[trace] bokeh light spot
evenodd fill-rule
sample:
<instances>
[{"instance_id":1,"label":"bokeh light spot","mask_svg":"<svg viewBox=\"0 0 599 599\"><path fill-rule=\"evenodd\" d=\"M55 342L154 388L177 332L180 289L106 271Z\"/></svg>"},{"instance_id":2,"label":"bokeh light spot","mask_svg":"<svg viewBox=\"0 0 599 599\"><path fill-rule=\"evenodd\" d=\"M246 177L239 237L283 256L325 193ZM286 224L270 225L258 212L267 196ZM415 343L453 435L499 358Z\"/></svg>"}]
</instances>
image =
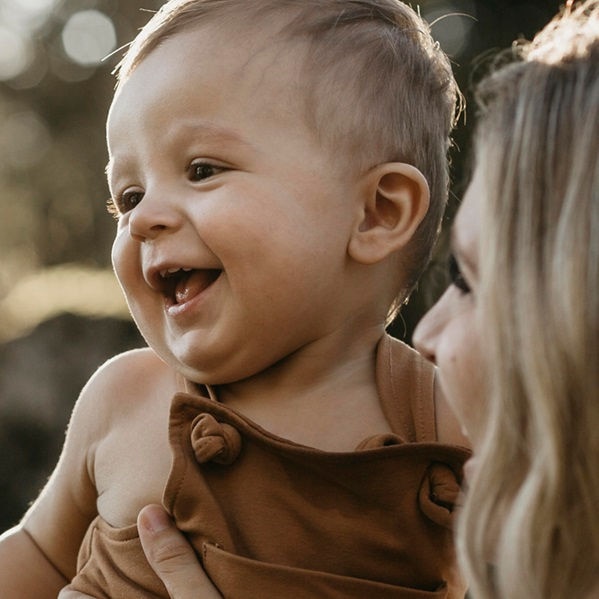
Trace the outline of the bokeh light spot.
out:
<instances>
[{"instance_id":1,"label":"bokeh light spot","mask_svg":"<svg viewBox=\"0 0 599 599\"><path fill-rule=\"evenodd\" d=\"M3 0L3 3L6 2L6 10L3 14L4 18L13 21L13 23L21 23L27 26L34 26L44 23L57 4L57 0Z\"/></svg>"},{"instance_id":2,"label":"bokeh light spot","mask_svg":"<svg viewBox=\"0 0 599 599\"><path fill-rule=\"evenodd\" d=\"M32 61L33 55L32 49L29 40L17 31L0 26L0 81L4 81L9 80L19 75L27 69Z\"/></svg>"},{"instance_id":3,"label":"bokeh light spot","mask_svg":"<svg viewBox=\"0 0 599 599\"><path fill-rule=\"evenodd\" d=\"M31 35L46 25L56 6L59 0L0 0L0 21L4 26L13 30L17 30L27 35Z\"/></svg>"},{"instance_id":4,"label":"bokeh light spot","mask_svg":"<svg viewBox=\"0 0 599 599\"><path fill-rule=\"evenodd\" d=\"M23 12L28 12L34 14L46 12L50 12L56 4L57 0L17 0L13 0L13 4L20 8Z\"/></svg>"},{"instance_id":5,"label":"bokeh light spot","mask_svg":"<svg viewBox=\"0 0 599 599\"><path fill-rule=\"evenodd\" d=\"M476 22L476 5L472 2L466 0L461 2L448 2L444 1L428 4L426 10L422 11L424 17L431 26L432 35L439 43L444 52L451 57L456 57L463 53L468 47L472 30Z\"/></svg>"},{"instance_id":6,"label":"bokeh light spot","mask_svg":"<svg viewBox=\"0 0 599 599\"><path fill-rule=\"evenodd\" d=\"M116 34L114 26L109 17L96 10L85 10L73 14L67 22L62 33L62 39L65 51L69 58L79 65L90 66L99 64L116 46Z\"/></svg>"}]
</instances>

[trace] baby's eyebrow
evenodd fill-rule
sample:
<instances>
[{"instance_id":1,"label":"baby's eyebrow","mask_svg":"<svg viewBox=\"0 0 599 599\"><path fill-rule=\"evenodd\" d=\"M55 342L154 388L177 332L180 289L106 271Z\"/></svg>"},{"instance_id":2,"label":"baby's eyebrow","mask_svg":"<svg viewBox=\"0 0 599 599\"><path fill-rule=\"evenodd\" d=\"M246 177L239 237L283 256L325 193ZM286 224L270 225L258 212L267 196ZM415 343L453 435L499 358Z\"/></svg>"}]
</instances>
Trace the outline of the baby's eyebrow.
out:
<instances>
[{"instance_id":1,"label":"baby's eyebrow","mask_svg":"<svg viewBox=\"0 0 599 599\"><path fill-rule=\"evenodd\" d=\"M179 123L177 127L177 133L197 135L206 140L213 140L221 142L228 142L252 147L252 144L242 137L239 133L232 129L221 126L212 122L191 120Z\"/></svg>"},{"instance_id":2,"label":"baby's eyebrow","mask_svg":"<svg viewBox=\"0 0 599 599\"><path fill-rule=\"evenodd\" d=\"M258 152L256 148L236 131L208 121L199 121L194 120L179 122L166 137L172 138L173 142L183 136L193 136L207 142L229 143L244 146L253 151ZM105 167L105 175L110 183L114 170L115 162L113 157L111 157Z\"/></svg>"}]
</instances>

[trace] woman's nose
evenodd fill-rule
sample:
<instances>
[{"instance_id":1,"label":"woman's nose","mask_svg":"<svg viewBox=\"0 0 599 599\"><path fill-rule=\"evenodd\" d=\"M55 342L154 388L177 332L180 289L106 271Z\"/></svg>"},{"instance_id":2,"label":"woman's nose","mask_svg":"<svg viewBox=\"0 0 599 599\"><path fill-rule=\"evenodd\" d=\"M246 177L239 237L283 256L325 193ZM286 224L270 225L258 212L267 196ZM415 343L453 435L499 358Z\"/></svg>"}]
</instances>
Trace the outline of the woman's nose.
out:
<instances>
[{"instance_id":1,"label":"woman's nose","mask_svg":"<svg viewBox=\"0 0 599 599\"><path fill-rule=\"evenodd\" d=\"M128 223L130 236L137 241L141 242L154 239L165 232L175 230L180 226L181 214L169 199L164 199L154 193L149 193L147 190L140 201L131 211Z\"/></svg>"},{"instance_id":2,"label":"woman's nose","mask_svg":"<svg viewBox=\"0 0 599 599\"><path fill-rule=\"evenodd\" d=\"M436 364L436 347L441 326L441 315L443 298L441 298L421 319L413 333L413 342L416 349L421 355L434 364Z\"/></svg>"}]
</instances>

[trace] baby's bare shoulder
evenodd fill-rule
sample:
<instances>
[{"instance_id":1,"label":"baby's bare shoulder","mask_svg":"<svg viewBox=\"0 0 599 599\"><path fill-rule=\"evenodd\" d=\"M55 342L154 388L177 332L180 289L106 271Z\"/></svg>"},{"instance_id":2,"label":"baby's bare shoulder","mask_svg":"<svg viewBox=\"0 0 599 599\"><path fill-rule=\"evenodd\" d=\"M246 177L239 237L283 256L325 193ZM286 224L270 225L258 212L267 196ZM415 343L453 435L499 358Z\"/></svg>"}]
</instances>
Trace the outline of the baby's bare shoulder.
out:
<instances>
[{"instance_id":1,"label":"baby's bare shoulder","mask_svg":"<svg viewBox=\"0 0 599 599\"><path fill-rule=\"evenodd\" d=\"M132 522L137 512L120 495L119 480L135 481L134 476L150 478L139 466L146 463L133 458L143 455L144 449L138 440L138 436L163 456L169 454L166 434L162 432L168 419L169 394L177 379L173 371L150 350L135 350L118 356L108 361L95 372L82 391L73 411L60 459L45 488L24 518L21 525L33 539L45 556L69 579L74 574L77 553L87 527L99 511L102 516L108 499L122 510L130 508L126 515ZM164 467L150 473L157 481L167 473L168 461L163 457ZM158 482L152 481L154 486L139 497L156 500ZM110 515L118 511L114 508Z\"/></svg>"},{"instance_id":2,"label":"baby's bare shoulder","mask_svg":"<svg viewBox=\"0 0 599 599\"><path fill-rule=\"evenodd\" d=\"M96 430L93 434L92 449L89 453L89 468L98 496L97 506L100 515L113 526L124 526L135 522L138 511L147 503L160 502L162 493L171 465L171 454L168 439L168 423L171 400L177 389L178 378L174 370L154 354L153 350L145 349L124 353L112 359L100 368L84 391L81 401L86 404L83 409L89 410L89 417L84 420ZM94 404L101 404L100 413L92 412Z\"/></svg>"},{"instance_id":3,"label":"baby's bare shoulder","mask_svg":"<svg viewBox=\"0 0 599 599\"><path fill-rule=\"evenodd\" d=\"M116 392L129 390L130 388L153 387L157 384L169 383L174 384L177 379L174 370L169 366L150 348L142 348L128 351L115 356L100 366L91 378L84 389L84 393L93 390L112 391Z\"/></svg>"},{"instance_id":4,"label":"baby's bare shoulder","mask_svg":"<svg viewBox=\"0 0 599 599\"><path fill-rule=\"evenodd\" d=\"M129 351L115 356L102 365L93 375L83 389L78 402L78 410L92 410L95 419L102 417L113 420L131 412L147 408L147 404L158 395L162 397L171 395L177 391L177 376L174 370L163 361L148 347Z\"/></svg>"}]
</instances>

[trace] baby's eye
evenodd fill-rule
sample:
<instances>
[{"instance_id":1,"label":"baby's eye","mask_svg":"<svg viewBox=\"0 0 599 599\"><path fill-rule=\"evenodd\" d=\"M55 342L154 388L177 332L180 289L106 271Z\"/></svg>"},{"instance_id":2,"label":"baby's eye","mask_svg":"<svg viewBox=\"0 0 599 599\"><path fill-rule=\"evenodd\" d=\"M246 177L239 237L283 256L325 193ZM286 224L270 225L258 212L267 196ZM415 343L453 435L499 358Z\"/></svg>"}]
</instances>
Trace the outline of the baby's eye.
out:
<instances>
[{"instance_id":1,"label":"baby's eye","mask_svg":"<svg viewBox=\"0 0 599 599\"><path fill-rule=\"evenodd\" d=\"M108 211L117 217L128 212L137 206L142 200L145 193L139 189L131 188L124 191L124 192L117 196L110 199L108 205Z\"/></svg>"},{"instance_id":2,"label":"baby's eye","mask_svg":"<svg viewBox=\"0 0 599 599\"><path fill-rule=\"evenodd\" d=\"M228 169L224 167L200 160L196 160L190 164L188 170L189 178L193 181L201 181L221 173Z\"/></svg>"},{"instance_id":3,"label":"baby's eye","mask_svg":"<svg viewBox=\"0 0 599 599\"><path fill-rule=\"evenodd\" d=\"M467 294L471 292L471 288L464 277L461 271L458 263L454 255L450 253L448 264L448 269L451 283L461 291L462 293Z\"/></svg>"}]
</instances>

